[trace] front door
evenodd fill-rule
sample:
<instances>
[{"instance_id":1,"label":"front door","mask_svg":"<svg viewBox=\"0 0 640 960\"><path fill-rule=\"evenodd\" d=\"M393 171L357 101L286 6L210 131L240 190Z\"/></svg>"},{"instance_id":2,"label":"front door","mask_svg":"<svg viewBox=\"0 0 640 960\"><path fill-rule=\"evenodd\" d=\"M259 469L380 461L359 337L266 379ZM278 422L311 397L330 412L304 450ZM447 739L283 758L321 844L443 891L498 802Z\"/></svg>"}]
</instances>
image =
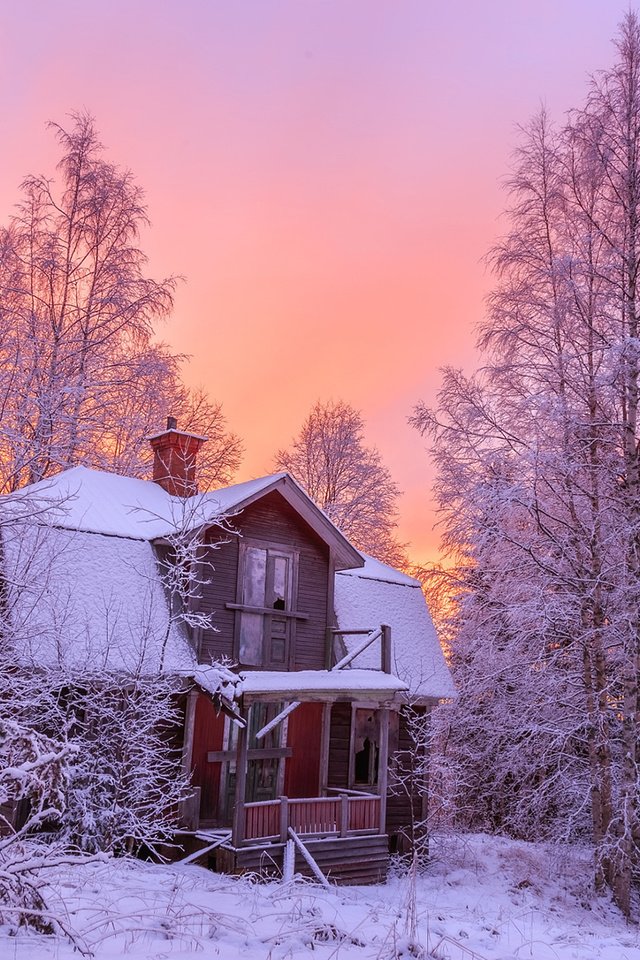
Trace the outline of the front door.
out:
<instances>
[{"instance_id":1,"label":"front door","mask_svg":"<svg viewBox=\"0 0 640 960\"><path fill-rule=\"evenodd\" d=\"M276 716L283 709L284 703L253 703L250 709L248 724L248 748L249 754L246 783L245 802L252 802L274 800L282 794L284 779L284 764L286 756L292 751L285 748L287 720L283 721L258 742L256 735L260 729ZM237 725L229 723L227 734L227 749L233 757L226 765L226 770L223 776L221 786L223 793L221 799L226 822L230 822L235 801L236 769Z\"/></svg>"}]
</instances>

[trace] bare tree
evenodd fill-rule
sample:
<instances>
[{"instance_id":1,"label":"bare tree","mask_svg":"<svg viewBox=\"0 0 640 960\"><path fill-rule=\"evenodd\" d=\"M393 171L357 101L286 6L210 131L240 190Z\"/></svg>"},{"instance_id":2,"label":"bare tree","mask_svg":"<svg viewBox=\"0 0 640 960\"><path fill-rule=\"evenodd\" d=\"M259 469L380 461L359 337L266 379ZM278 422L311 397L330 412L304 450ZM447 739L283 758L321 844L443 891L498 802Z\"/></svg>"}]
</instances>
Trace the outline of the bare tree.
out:
<instances>
[{"instance_id":1,"label":"bare tree","mask_svg":"<svg viewBox=\"0 0 640 960\"><path fill-rule=\"evenodd\" d=\"M209 447L209 483L225 482L238 464L241 449L237 438L227 434L220 408L201 393L191 393L182 382L179 357L152 341L154 326L172 310L175 277L156 282L145 275L146 258L139 245L140 231L148 222L143 193L130 173L105 160L92 117L76 113L70 130L51 124L62 150L57 182L44 176L28 176L22 184L23 197L8 227L0 232L0 474L3 490L11 490L80 463L138 474L147 464L138 453L143 437L170 413L191 429L208 430L214 438Z\"/></svg>"},{"instance_id":2,"label":"bare tree","mask_svg":"<svg viewBox=\"0 0 640 960\"><path fill-rule=\"evenodd\" d=\"M404 545L398 542L395 535L397 524L397 502L400 492L376 449L365 445L363 419L359 412L343 401L322 403L317 401L289 449L280 449L275 456L275 468L289 471L305 488L311 497L340 529L359 549L395 566L405 565L407 561Z\"/></svg>"}]
</instances>

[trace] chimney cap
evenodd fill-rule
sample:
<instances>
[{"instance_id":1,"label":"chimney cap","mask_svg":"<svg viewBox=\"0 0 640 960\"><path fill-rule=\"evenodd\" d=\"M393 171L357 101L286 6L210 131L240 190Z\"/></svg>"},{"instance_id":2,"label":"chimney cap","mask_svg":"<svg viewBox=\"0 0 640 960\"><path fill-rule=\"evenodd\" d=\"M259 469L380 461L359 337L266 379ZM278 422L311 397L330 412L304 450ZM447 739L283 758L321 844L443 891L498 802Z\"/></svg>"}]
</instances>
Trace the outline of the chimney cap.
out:
<instances>
[{"instance_id":1,"label":"chimney cap","mask_svg":"<svg viewBox=\"0 0 640 960\"><path fill-rule=\"evenodd\" d=\"M166 436L167 438L171 435L178 437L185 437L194 439L203 443L210 439L206 436L197 434L190 431L177 430L177 418L171 416L167 416L167 420L166 429L145 437L147 441L152 442Z\"/></svg>"}]
</instances>

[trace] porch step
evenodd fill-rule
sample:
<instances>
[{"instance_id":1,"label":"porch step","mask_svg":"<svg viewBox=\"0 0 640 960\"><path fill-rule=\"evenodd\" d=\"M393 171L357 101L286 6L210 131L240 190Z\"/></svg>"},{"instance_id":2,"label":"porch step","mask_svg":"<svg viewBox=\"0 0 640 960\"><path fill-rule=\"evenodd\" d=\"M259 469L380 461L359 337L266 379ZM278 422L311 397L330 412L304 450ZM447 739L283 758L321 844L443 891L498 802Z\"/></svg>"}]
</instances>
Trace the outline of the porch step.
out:
<instances>
[{"instance_id":1,"label":"porch step","mask_svg":"<svg viewBox=\"0 0 640 960\"><path fill-rule=\"evenodd\" d=\"M339 884L373 884L385 881L389 862L388 839L387 835L373 834L368 836L335 837L323 839L303 839L307 849L329 881ZM224 849L218 849L214 852L216 869L221 872L237 874L251 872L266 876L282 876L284 844L275 843L234 848L227 844ZM310 868L300 853L296 849L295 872L305 876L312 876Z\"/></svg>"}]
</instances>

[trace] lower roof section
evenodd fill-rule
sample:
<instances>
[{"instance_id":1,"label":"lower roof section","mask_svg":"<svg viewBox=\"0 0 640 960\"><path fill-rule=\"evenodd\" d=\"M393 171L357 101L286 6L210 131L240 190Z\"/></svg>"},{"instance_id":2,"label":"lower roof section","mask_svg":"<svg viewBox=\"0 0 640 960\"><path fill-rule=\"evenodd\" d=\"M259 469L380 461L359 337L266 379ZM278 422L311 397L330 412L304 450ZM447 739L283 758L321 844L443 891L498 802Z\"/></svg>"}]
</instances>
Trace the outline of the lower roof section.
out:
<instances>
[{"instance_id":1,"label":"lower roof section","mask_svg":"<svg viewBox=\"0 0 640 960\"><path fill-rule=\"evenodd\" d=\"M245 700L284 700L288 701L297 700L329 702L340 700L373 700L379 702L400 701L408 688L406 683L394 676L378 670L366 669L344 669L340 670L311 670L286 672L274 671L241 671L233 693L233 700L243 696ZM216 666L198 668L194 677L199 686L206 690L219 690L219 671Z\"/></svg>"}]
</instances>

